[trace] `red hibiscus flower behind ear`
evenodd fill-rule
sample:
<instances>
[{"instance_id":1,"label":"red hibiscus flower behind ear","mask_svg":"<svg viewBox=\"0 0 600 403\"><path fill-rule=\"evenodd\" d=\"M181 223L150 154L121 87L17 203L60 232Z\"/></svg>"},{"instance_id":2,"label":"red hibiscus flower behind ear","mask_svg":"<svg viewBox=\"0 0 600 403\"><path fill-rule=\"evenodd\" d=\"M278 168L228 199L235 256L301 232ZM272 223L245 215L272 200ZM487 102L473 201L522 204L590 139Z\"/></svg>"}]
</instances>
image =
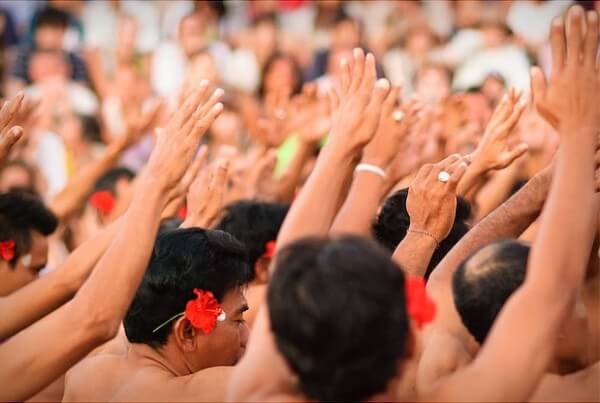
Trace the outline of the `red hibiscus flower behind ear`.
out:
<instances>
[{"instance_id":1,"label":"red hibiscus flower behind ear","mask_svg":"<svg viewBox=\"0 0 600 403\"><path fill-rule=\"evenodd\" d=\"M265 253L262 255L268 258L273 258L275 254L276 250L276 242L274 241L270 241L266 243L265 248Z\"/></svg>"},{"instance_id":2,"label":"red hibiscus flower behind ear","mask_svg":"<svg viewBox=\"0 0 600 403\"><path fill-rule=\"evenodd\" d=\"M7 240L7 241L0 242L0 257L4 260L8 262L12 261L15 255L14 246L15 248L15 242L11 240Z\"/></svg>"},{"instance_id":3,"label":"red hibiscus flower behind ear","mask_svg":"<svg viewBox=\"0 0 600 403\"><path fill-rule=\"evenodd\" d=\"M221 308L218 302L212 292L196 289L194 289L194 293L198 296L195 300L191 300L186 304L185 316L190 322L194 328L198 328L205 334L209 334L216 326L218 316L221 314Z\"/></svg>"},{"instance_id":4,"label":"red hibiscus flower behind ear","mask_svg":"<svg viewBox=\"0 0 600 403\"><path fill-rule=\"evenodd\" d=\"M115 201L114 197L110 191L97 191L91 195L90 200L90 204L96 208L100 213L104 215L108 215L113 209L115 205Z\"/></svg>"},{"instance_id":5,"label":"red hibiscus flower behind ear","mask_svg":"<svg viewBox=\"0 0 600 403\"><path fill-rule=\"evenodd\" d=\"M436 311L436 306L433 300L429 298L426 292L425 283L423 279L419 277L407 277L405 285L405 296L407 304L407 311L416 324L419 329L426 324L430 322L434 319Z\"/></svg>"}]
</instances>

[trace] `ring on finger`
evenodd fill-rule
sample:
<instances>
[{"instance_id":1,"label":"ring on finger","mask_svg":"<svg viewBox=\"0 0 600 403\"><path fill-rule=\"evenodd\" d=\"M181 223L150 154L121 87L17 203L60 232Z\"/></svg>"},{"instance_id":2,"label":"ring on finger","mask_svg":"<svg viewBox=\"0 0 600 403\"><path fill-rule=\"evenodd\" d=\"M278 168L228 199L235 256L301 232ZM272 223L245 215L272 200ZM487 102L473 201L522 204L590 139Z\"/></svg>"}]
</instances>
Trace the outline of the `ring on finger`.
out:
<instances>
[{"instance_id":1,"label":"ring on finger","mask_svg":"<svg viewBox=\"0 0 600 403\"><path fill-rule=\"evenodd\" d=\"M449 173L446 171L441 171L438 175L438 180L443 183L445 183L449 181L450 177L450 173Z\"/></svg>"}]
</instances>

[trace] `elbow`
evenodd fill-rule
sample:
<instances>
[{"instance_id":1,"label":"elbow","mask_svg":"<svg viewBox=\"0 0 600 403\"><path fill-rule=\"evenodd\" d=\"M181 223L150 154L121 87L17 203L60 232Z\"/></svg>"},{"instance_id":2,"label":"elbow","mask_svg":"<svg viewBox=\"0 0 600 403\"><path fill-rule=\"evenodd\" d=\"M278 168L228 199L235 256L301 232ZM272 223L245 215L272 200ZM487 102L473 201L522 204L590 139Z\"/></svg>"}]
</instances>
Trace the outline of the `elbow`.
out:
<instances>
[{"instance_id":1,"label":"elbow","mask_svg":"<svg viewBox=\"0 0 600 403\"><path fill-rule=\"evenodd\" d=\"M82 331L84 335L83 337L98 345L102 344L111 340L117 336L122 318L100 304L89 303L82 301L78 301L76 297L69 305L71 305L71 310L70 315L74 322L74 326Z\"/></svg>"}]
</instances>

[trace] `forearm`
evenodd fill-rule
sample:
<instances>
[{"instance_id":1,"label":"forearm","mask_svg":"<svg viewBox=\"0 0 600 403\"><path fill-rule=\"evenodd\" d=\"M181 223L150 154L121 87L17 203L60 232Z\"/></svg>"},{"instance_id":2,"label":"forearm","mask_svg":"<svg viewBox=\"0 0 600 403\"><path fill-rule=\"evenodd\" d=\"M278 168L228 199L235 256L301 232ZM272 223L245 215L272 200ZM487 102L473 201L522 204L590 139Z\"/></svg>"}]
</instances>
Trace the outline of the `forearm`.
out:
<instances>
[{"instance_id":1,"label":"forearm","mask_svg":"<svg viewBox=\"0 0 600 403\"><path fill-rule=\"evenodd\" d=\"M530 180L527 184L508 200L491 213L468 232L453 249L449 252L432 273L429 279L428 286L436 284L445 283L451 279L452 275L462 261L483 246L500 239L518 237L539 215L547 194L551 179L548 170Z\"/></svg>"},{"instance_id":2,"label":"forearm","mask_svg":"<svg viewBox=\"0 0 600 403\"><path fill-rule=\"evenodd\" d=\"M384 186L384 181L382 177L370 172L356 172L347 198L335 220L331 229L331 233L339 234L346 233L356 234L370 237L370 228L380 203Z\"/></svg>"},{"instance_id":3,"label":"forearm","mask_svg":"<svg viewBox=\"0 0 600 403\"><path fill-rule=\"evenodd\" d=\"M65 187L50 201L50 208L62 221L80 207L93 188L94 184L102 175L116 164L121 154L122 150L118 145L114 144L109 146L106 151L100 158L84 168L77 174L71 178Z\"/></svg>"},{"instance_id":4,"label":"forearm","mask_svg":"<svg viewBox=\"0 0 600 403\"><path fill-rule=\"evenodd\" d=\"M406 274L423 277L425 274L432 256L435 251L437 245L434 239L426 235L409 231L396 249L392 258L402 269Z\"/></svg>"},{"instance_id":5,"label":"forearm","mask_svg":"<svg viewBox=\"0 0 600 403\"><path fill-rule=\"evenodd\" d=\"M343 192L346 179L353 169L355 164L353 155L336 149L328 144L323 150L312 173L304 187L293 204L282 226L277 240L278 248L306 236L325 236L329 230L334 217L339 207L340 194Z\"/></svg>"},{"instance_id":6,"label":"forearm","mask_svg":"<svg viewBox=\"0 0 600 403\"><path fill-rule=\"evenodd\" d=\"M92 315L98 323L101 331L108 326L108 331L116 330L130 303L142 277L149 260L160 222L160 213L167 202L166 188L161 184L155 182L153 178L145 177L142 187L143 191L135 196L128 210L123 217L123 223L107 251L102 257L96 266L92 274L72 301L73 307L80 310L82 315ZM102 298L103 304L97 304L98 298Z\"/></svg>"},{"instance_id":7,"label":"forearm","mask_svg":"<svg viewBox=\"0 0 600 403\"><path fill-rule=\"evenodd\" d=\"M482 184L481 189L475 197L476 205L476 221L481 220L505 201L509 196L511 190L517 179L517 172L514 167L510 167L496 173L486 184Z\"/></svg>"}]
</instances>

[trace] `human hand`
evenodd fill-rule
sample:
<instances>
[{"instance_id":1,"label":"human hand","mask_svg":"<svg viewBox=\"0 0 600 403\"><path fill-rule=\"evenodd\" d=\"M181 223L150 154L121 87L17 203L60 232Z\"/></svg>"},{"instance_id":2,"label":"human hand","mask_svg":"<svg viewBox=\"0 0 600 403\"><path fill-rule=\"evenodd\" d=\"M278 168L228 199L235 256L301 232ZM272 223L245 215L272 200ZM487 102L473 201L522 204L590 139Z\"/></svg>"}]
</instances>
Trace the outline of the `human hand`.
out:
<instances>
[{"instance_id":1,"label":"human hand","mask_svg":"<svg viewBox=\"0 0 600 403\"><path fill-rule=\"evenodd\" d=\"M16 97L9 101L5 102L0 109L0 163L4 162L8 157L12 148L23 135L23 130L21 126L16 126L15 122L19 114L20 109L24 99L23 93L19 93Z\"/></svg>"},{"instance_id":2,"label":"human hand","mask_svg":"<svg viewBox=\"0 0 600 403\"><path fill-rule=\"evenodd\" d=\"M259 141L267 146L274 147L280 145L284 140L288 130L288 121L290 117L289 110L291 92L291 88L284 88L273 91L266 94L263 109L263 116L259 118L257 124Z\"/></svg>"},{"instance_id":3,"label":"human hand","mask_svg":"<svg viewBox=\"0 0 600 403\"><path fill-rule=\"evenodd\" d=\"M600 77L597 66L598 42L598 14L594 11L584 12L581 6L576 6L570 8L567 14L567 25L560 16L555 18L551 25L550 41L552 49L552 76L547 86L542 70L537 67L532 68L531 77L531 89L535 106L539 113L555 128L561 128L561 136L566 134L575 139L583 126L596 131L600 123L600 104L596 99L600 89ZM584 36L583 32L584 20L588 28Z\"/></svg>"},{"instance_id":4,"label":"human hand","mask_svg":"<svg viewBox=\"0 0 600 403\"><path fill-rule=\"evenodd\" d=\"M519 103L520 97L520 93L512 87L504 96L496 108L475 151L470 156L473 168L482 173L494 170L505 168L528 150L527 144L523 142L515 144L510 144L508 140L525 108L525 104Z\"/></svg>"},{"instance_id":5,"label":"human hand","mask_svg":"<svg viewBox=\"0 0 600 403\"><path fill-rule=\"evenodd\" d=\"M189 165L197 149L199 140L222 110L223 106L219 101L223 94L223 89L216 89L211 95L208 90L208 82L204 81L178 110L163 129L157 129L156 144L146 167L145 173L153 180L160 179L168 190L176 187Z\"/></svg>"},{"instance_id":6,"label":"human hand","mask_svg":"<svg viewBox=\"0 0 600 403\"><path fill-rule=\"evenodd\" d=\"M227 176L230 163L230 159L221 158L216 160L211 168L209 173L205 171L195 179L190 188L187 195L187 216L182 226L183 228L191 227L210 228L218 218L223 206L224 197L227 185Z\"/></svg>"},{"instance_id":7,"label":"human hand","mask_svg":"<svg viewBox=\"0 0 600 403\"><path fill-rule=\"evenodd\" d=\"M315 144L325 136L330 129L331 119L328 101L325 98L318 96L317 83L311 82L305 84L302 89L302 93L292 99L292 110L288 128L290 132L298 132L301 141L307 144Z\"/></svg>"},{"instance_id":8,"label":"human hand","mask_svg":"<svg viewBox=\"0 0 600 403\"><path fill-rule=\"evenodd\" d=\"M134 105L124 108L125 131L123 135L116 138L114 141L118 146L123 151L140 141L143 137L156 123L158 117L163 106L162 102L160 100L152 103L145 111L138 105Z\"/></svg>"},{"instance_id":9,"label":"human hand","mask_svg":"<svg viewBox=\"0 0 600 403\"><path fill-rule=\"evenodd\" d=\"M375 135L369 144L365 147L363 155L363 162L377 166L383 169L388 167L398 152L401 145L409 130L416 121L418 111L420 110L420 104L415 101L410 102L403 108L396 107L396 102L400 93L399 87L394 87L388 94L383 104L379 124Z\"/></svg>"},{"instance_id":10,"label":"human hand","mask_svg":"<svg viewBox=\"0 0 600 403\"><path fill-rule=\"evenodd\" d=\"M376 80L375 60L373 55L369 54L365 57L362 49L356 48L353 52L353 59L351 63L343 61L339 92L330 88L329 96L332 113L332 118L330 136L328 144L333 149L343 150L351 155L358 153L373 137L378 127L383 103L390 89L389 83L386 79Z\"/></svg>"},{"instance_id":11,"label":"human hand","mask_svg":"<svg viewBox=\"0 0 600 403\"><path fill-rule=\"evenodd\" d=\"M467 168L467 159L455 153L436 164L426 164L419 171L409 188L406 207L410 217L409 231L428 234L434 238L438 244L448 236L454 222L456 211L456 188ZM441 178L446 179L444 183Z\"/></svg>"}]
</instances>

